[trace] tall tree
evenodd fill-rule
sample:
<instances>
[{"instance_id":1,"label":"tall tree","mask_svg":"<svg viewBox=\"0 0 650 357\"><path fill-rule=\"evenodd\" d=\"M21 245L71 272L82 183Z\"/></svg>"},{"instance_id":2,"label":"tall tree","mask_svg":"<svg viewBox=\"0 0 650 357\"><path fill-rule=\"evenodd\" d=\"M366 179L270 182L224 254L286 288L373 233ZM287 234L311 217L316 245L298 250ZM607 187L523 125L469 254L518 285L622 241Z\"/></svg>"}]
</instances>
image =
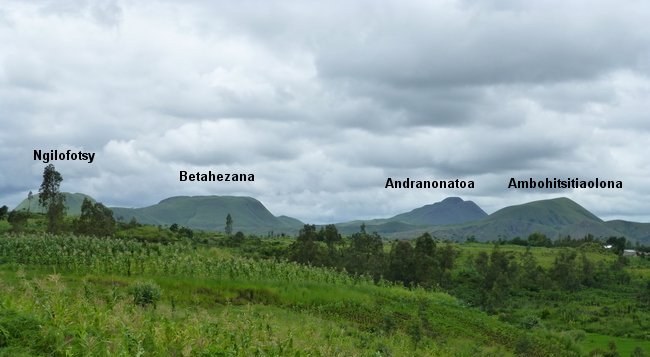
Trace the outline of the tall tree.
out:
<instances>
[{"instance_id":1,"label":"tall tree","mask_svg":"<svg viewBox=\"0 0 650 357\"><path fill-rule=\"evenodd\" d=\"M588 287L594 287L596 283L595 276L595 265L587 257L585 252L581 251L580 257L580 261L578 274L581 282L583 286L584 285Z\"/></svg>"},{"instance_id":2,"label":"tall tree","mask_svg":"<svg viewBox=\"0 0 650 357\"><path fill-rule=\"evenodd\" d=\"M495 245L489 256L484 252L480 252L474 262L474 266L479 277L478 282L480 287L479 292L480 295L477 302L487 310L492 311L501 305L509 295L518 275L518 269L514 255L499 250L499 245Z\"/></svg>"},{"instance_id":3,"label":"tall tree","mask_svg":"<svg viewBox=\"0 0 650 357\"><path fill-rule=\"evenodd\" d=\"M545 272L538 263L529 246L527 246L525 251L521 257L521 271L519 277L519 285L525 289L532 291L539 291L544 289L545 285L544 276L545 278Z\"/></svg>"},{"instance_id":4,"label":"tall tree","mask_svg":"<svg viewBox=\"0 0 650 357\"><path fill-rule=\"evenodd\" d=\"M429 233L426 232L419 236L416 240L414 251L414 281L422 286L429 287L433 285L433 281L437 279L439 273L438 264L436 260L436 243Z\"/></svg>"},{"instance_id":5,"label":"tall tree","mask_svg":"<svg viewBox=\"0 0 650 357\"><path fill-rule=\"evenodd\" d=\"M4 206L0 207L0 220L4 220L6 217L8 213L8 207L6 205L2 205Z\"/></svg>"},{"instance_id":6,"label":"tall tree","mask_svg":"<svg viewBox=\"0 0 650 357\"><path fill-rule=\"evenodd\" d=\"M225 228L225 232L227 236L230 236L232 234L233 226L233 220L230 214L231 213L228 213L226 219Z\"/></svg>"},{"instance_id":7,"label":"tall tree","mask_svg":"<svg viewBox=\"0 0 650 357\"><path fill-rule=\"evenodd\" d=\"M453 269L456 257L459 253L455 250L451 244L447 243L445 246L438 249L436 249L436 258L438 262L440 270L438 276L434 278L440 286L446 287L450 287L452 281L451 270Z\"/></svg>"},{"instance_id":8,"label":"tall tree","mask_svg":"<svg viewBox=\"0 0 650 357\"><path fill-rule=\"evenodd\" d=\"M552 266L549 271L551 278L558 284L560 288L568 290L576 290L579 288L580 282L578 274L578 270L576 264L577 253L573 251L564 250L559 252L554 261Z\"/></svg>"},{"instance_id":9,"label":"tall tree","mask_svg":"<svg viewBox=\"0 0 650 357\"><path fill-rule=\"evenodd\" d=\"M52 164L45 167L43 174L43 181L39 190L39 202L46 210L46 214L48 221L48 232L52 233L56 233L60 232L65 214L65 197L59 190L61 182L63 181L62 177Z\"/></svg>"},{"instance_id":10,"label":"tall tree","mask_svg":"<svg viewBox=\"0 0 650 357\"><path fill-rule=\"evenodd\" d=\"M31 209L31 203L33 198L33 194L31 190L30 190L28 194L28 208L27 212L29 213Z\"/></svg>"},{"instance_id":11,"label":"tall tree","mask_svg":"<svg viewBox=\"0 0 650 357\"><path fill-rule=\"evenodd\" d=\"M387 277L392 281L399 281L408 286L414 281L414 251L410 241L401 240L399 241L393 242L389 256Z\"/></svg>"},{"instance_id":12,"label":"tall tree","mask_svg":"<svg viewBox=\"0 0 650 357\"><path fill-rule=\"evenodd\" d=\"M360 232L352 234L350 245L345 253L345 268L350 272L354 274L369 274L378 279L384 271L384 263L383 242L381 236L375 232L368 234L365 229L365 224L362 224Z\"/></svg>"},{"instance_id":13,"label":"tall tree","mask_svg":"<svg viewBox=\"0 0 650 357\"><path fill-rule=\"evenodd\" d=\"M316 240L318 236L315 225L305 224L301 230L300 230L295 242L291 246L289 249L289 256L291 260L304 264L321 265L323 255Z\"/></svg>"},{"instance_id":14,"label":"tall tree","mask_svg":"<svg viewBox=\"0 0 650 357\"><path fill-rule=\"evenodd\" d=\"M324 227L323 233L323 238L331 254L334 250L335 244L342 242L342 238L334 224L329 224Z\"/></svg>"}]
</instances>

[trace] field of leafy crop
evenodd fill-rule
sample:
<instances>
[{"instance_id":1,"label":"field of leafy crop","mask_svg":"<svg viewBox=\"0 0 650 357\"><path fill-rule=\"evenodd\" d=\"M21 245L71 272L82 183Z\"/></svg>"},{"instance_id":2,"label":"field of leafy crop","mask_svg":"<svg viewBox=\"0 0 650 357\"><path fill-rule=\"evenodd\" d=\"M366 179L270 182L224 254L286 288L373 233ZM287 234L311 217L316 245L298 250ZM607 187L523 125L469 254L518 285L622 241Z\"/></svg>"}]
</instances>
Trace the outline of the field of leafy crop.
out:
<instances>
[{"instance_id":1,"label":"field of leafy crop","mask_svg":"<svg viewBox=\"0 0 650 357\"><path fill-rule=\"evenodd\" d=\"M578 355L579 349L570 336L549 332L526 332L465 305L445 293L405 288L324 268L308 267L288 262L242 258L214 248L209 249L180 244L141 243L121 240L33 234L0 237L0 355L9 356L45 355L250 356L298 355L303 356L463 356L492 355L565 356ZM139 284L151 285L160 292L160 298L143 304L134 289Z\"/></svg>"}]
</instances>

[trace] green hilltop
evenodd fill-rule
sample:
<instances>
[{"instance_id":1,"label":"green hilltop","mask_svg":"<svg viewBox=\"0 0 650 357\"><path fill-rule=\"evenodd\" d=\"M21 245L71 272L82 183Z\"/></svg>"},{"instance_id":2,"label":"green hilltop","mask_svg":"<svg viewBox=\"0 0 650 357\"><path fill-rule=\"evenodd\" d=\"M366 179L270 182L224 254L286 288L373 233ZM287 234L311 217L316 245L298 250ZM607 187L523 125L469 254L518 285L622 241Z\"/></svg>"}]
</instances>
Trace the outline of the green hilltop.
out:
<instances>
[{"instance_id":1,"label":"green hilltop","mask_svg":"<svg viewBox=\"0 0 650 357\"><path fill-rule=\"evenodd\" d=\"M134 218L140 223L154 225L168 226L175 223L189 228L210 231L223 231L225 224L226 216L231 213L234 223L233 228L235 232L239 230L251 234L266 234L272 231L276 234L294 234L304 225L301 221L291 217L283 216L276 217L259 201L250 197L226 196L179 196L165 199L152 206L137 208L109 207L117 220L127 222ZM67 215L79 215L84 197L96 203L94 198L84 194L64 192L67 211ZM27 199L23 200L15 209L39 213L44 213L45 209L38 204L38 195L34 195L31 202Z\"/></svg>"},{"instance_id":2,"label":"green hilltop","mask_svg":"<svg viewBox=\"0 0 650 357\"><path fill-rule=\"evenodd\" d=\"M490 221L509 220L513 220L529 222L533 224L539 224L558 228L577 223L587 220L588 221L602 222L602 220L575 202L565 197L552 199L535 201L519 205L510 206L497 211L490 215L486 220Z\"/></svg>"},{"instance_id":3,"label":"green hilltop","mask_svg":"<svg viewBox=\"0 0 650 357\"><path fill-rule=\"evenodd\" d=\"M493 213L482 220L459 225L432 227L431 233L441 237L461 240L472 236L482 241L500 238L511 239L515 237L520 237L524 238L535 232L542 233L551 238L562 236L580 237L590 234L599 237L620 236L625 234L617 230L575 202L565 197L535 201L523 204L506 207ZM638 239L639 237L627 236L632 239Z\"/></svg>"},{"instance_id":4,"label":"green hilltop","mask_svg":"<svg viewBox=\"0 0 650 357\"><path fill-rule=\"evenodd\" d=\"M561 236L582 237L588 234L599 237L621 236L644 243L650 242L650 223L643 223L615 220L606 222L572 200L564 197L537 201L506 207L488 215L472 201L465 201L457 197L450 197L439 202L423 206L390 218L352 221L334 224L343 235L358 232L361 224L365 224L367 232L376 232L387 238L413 238L425 232L429 232L439 238L463 241L471 236L481 241L500 239L525 238L536 231L554 239ZM165 199L154 205L140 208L110 207L116 219L126 222L134 218L140 223L167 226L175 223L189 228L210 231L223 231L226 217L230 213L234 221L233 230L253 234L296 234L304 224L301 220L285 216L275 216L259 201L251 197L237 196L179 196ZM79 215L84 197L96 202L92 197L79 193L64 193L68 215ZM45 211L38 203L38 195L34 195L30 203L26 198L14 209L41 213Z\"/></svg>"},{"instance_id":5,"label":"green hilltop","mask_svg":"<svg viewBox=\"0 0 650 357\"><path fill-rule=\"evenodd\" d=\"M81 206L85 197L93 202L97 202L93 198L87 195L80 193L73 193L63 192L65 199L65 203L67 210L67 215L80 215L81 211ZM39 204L39 194L34 194L31 201L26 198L13 210L24 211L29 211L33 213L45 213L45 208Z\"/></svg>"},{"instance_id":6,"label":"green hilltop","mask_svg":"<svg viewBox=\"0 0 650 357\"><path fill-rule=\"evenodd\" d=\"M406 232L412 233L423 231L432 226L445 225L469 222L478 220L488 215L477 205L471 201L465 201L458 197L449 197L441 201L420 207L405 213L399 214L390 218L382 219L375 219L367 221L354 221L335 224L342 232L347 233L358 232L360 224L365 223L367 231L375 232L388 235L400 235Z\"/></svg>"},{"instance_id":7,"label":"green hilltop","mask_svg":"<svg viewBox=\"0 0 650 357\"><path fill-rule=\"evenodd\" d=\"M541 233L553 239L566 236L581 237L590 234L596 237L607 238L613 236L621 236L644 243L650 242L650 223L640 223L617 220L606 222L572 200L564 197L537 201L506 207L488 215L472 202L452 197L431 205L427 205L387 219L360 220L336 224L341 232L348 233L358 232L360 225L364 223L368 232L376 232L390 239L406 239L416 237L427 231L438 238L462 241L470 237L483 241L499 239L525 238L533 233Z\"/></svg>"},{"instance_id":8,"label":"green hilltop","mask_svg":"<svg viewBox=\"0 0 650 357\"><path fill-rule=\"evenodd\" d=\"M222 231L225 225L226 217L229 213L234 220L233 231L241 230L247 233L264 234L272 231L276 234L283 233L295 233L302 227L303 223L296 219L284 216L276 217L259 201L250 197L226 196L179 196L165 199L154 205L141 208L131 208L111 207L114 213L115 218L121 221L128 221L134 218L141 223L157 225L170 225L176 223L194 229L217 231Z\"/></svg>"},{"instance_id":9,"label":"green hilltop","mask_svg":"<svg viewBox=\"0 0 650 357\"><path fill-rule=\"evenodd\" d=\"M406 213L399 214L389 219L392 221L399 221L410 224L419 225L429 225L452 224L460 223L482 219L488 214L472 201L465 201L458 197L447 197L443 201L421 207Z\"/></svg>"}]
</instances>

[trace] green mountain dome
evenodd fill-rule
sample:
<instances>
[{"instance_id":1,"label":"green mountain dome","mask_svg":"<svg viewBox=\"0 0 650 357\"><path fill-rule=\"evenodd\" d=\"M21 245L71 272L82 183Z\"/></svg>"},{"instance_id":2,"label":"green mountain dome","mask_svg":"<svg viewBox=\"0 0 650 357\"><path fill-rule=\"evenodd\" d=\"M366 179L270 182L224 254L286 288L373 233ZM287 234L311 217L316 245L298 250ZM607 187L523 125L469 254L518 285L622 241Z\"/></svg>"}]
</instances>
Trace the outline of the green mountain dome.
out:
<instances>
[{"instance_id":1,"label":"green mountain dome","mask_svg":"<svg viewBox=\"0 0 650 357\"><path fill-rule=\"evenodd\" d=\"M128 221L134 218L141 223L157 225L170 225L175 223L194 229L217 231L224 231L226 217L229 213L233 220L233 231L240 230L247 233L265 234L271 231L275 233L295 233L302 227L303 223L296 219L284 216L276 217L259 201L250 197L226 196L179 196L165 199L154 205L141 208L129 208L111 207L117 220Z\"/></svg>"},{"instance_id":2,"label":"green mountain dome","mask_svg":"<svg viewBox=\"0 0 650 357\"><path fill-rule=\"evenodd\" d=\"M579 223L583 221L588 221L603 222L602 220L575 202L565 197L552 199L535 201L519 205L510 206L497 211L490 215L487 219L488 221L513 220L521 221L544 225L559 228L571 224Z\"/></svg>"},{"instance_id":3,"label":"green mountain dome","mask_svg":"<svg viewBox=\"0 0 650 357\"><path fill-rule=\"evenodd\" d=\"M575 202L565 197L542 200L506 207L495 212L483 219L465 224L434 228L431 233L441 237L459 240L472 236L479 240L511 239L515 237L525 238L529 235L536 232L544 234L553 239L563 236L581 237L589 233L597 237L622 236L623 234L610 227L599 218Z\"/></svg>"},{"instance_id":4,"label":"green mountain dome","mask_svg":"<svg viewBox=\"0 0 650 357\"><path fill-rule=\"evenodd\" d=\"M67 209L67 215L80 215L81 211L81 206L85 197L90 200L94 203L96 201L91 197L81 193L73 193L63 192L65 199L65 205ZM45 208L39 204L39 194L34 194L31 201L26 198L13 210L19 210L28 211L34 213L45 213Z\"/></svg>"},{"instance_id":5,"label":"green mountain dome","mask_svg":"<svg viewBox=\"0 0 650 357\"><path fill-rule=\"evenodd\" d=\"M476 221L488 216L478 205L471 201L465 201L458 197L449 197L439 202L423 206L401 214L385 219L375 219L364 221L353 221L336 224L340 231L344 233L348 233L359 232L359 227L363 222L366 226L366 230L370 232L375 232L392 237L408 238L426 231L432 226L455 224Z\"/></svg>"},{"instance_id":6,"label":"green mountain dome","mask_svg":"<svg viewBox=\"0 0 650 357\"><path fill-rule=\"evenodd\" d=\"M524 238L535 232L542 233L553 239L563 236L582 237L589 234L602 238L621 236L644 243L650 242L650 223L641 223L616 220L605 222L575 202L565 197L537 201L506 207L488 215L474 203L453 196L436 203L427 205L386 219L359 220L335 224L340 232L347 235L358 231L362 223L368 232L376 232L387 238L414 238L426 231L439 238L463 241L470 236L483 241L519 237ZM125 222L135 218L139 223L168 226L174 223L194 229L210 231L224 231L226 216L230 213L234 221L233 230L253 234L265 235L271 232L275 234L296 234L304 223L297 219L285 216L275 216L259 201L250 197L226 196L179 196L165 199L154 205L141 208L112 207L115 219ZM79 193L65 193L68 215L79 215L84 197L96 202L92 197ZM33 196L31 203L26 199L17 206L17 210L29 210L33 212L45 212L38 204L38 195Z\"/></svg>"},{"instance_id":7,"label":"green mountain dome","mask_svg":"<svg viewBox=\"0 0 650 357\"><path fill-rule=\"evenodd\" d=\"M465 201L458 197L447 197L443 201L421 207L406 213L399 214L389 219L392 221L400 221L406 223L418 225L429 225L452 224L461 223L478 220L488 216L478 205L471 201Z\"/></svg>"}]
</instances>

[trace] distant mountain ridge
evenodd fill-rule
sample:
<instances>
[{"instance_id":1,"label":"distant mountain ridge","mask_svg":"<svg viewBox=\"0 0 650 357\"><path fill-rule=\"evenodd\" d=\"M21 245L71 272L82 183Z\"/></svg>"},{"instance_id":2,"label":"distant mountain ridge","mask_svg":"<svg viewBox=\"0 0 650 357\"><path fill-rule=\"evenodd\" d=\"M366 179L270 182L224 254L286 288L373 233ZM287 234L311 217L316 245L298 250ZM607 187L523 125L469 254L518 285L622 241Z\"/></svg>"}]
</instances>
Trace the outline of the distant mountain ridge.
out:
<instances>
[{"instance_id":1,"label":"distant mountain ridge","mask_svg":"<svg viewBox=\"0 0 650 357\"><path fill-rule=\"evenodd\" d=\"M427 232L439 238L460 241L472 237L480 241L503 239L511 239L517 237L525 238L536 232L545 234L552 239L568 236L579 238L591 233L595 237L606 238L612 236L621 236L644 243L650 243L650 223L640 223L617 220L606 222L575 202L565 197L535 201L503 208L489 215L477 206L480 211L473 208L473 202L453 197L431 205L427 205L387 219L360 220L336 224L340 231L348 234L359 231L360 224L365 224L367 231L376 232L390 239L398 238L403 239L413 238ZM462 206L464 210L459 212L450 203L457 205L461 202L470 203ZM471 215L463 215L468 211L477 216L484 215L477 219L471 219ZM445 207L445 210L433 209L438 207ZM434 217L433 212L439 213ZM461 221L454 223L454 219Z\"/></svg>"},{"instance_id":2,"label":"distant mountain ridge","mask_svg":"<svg viewBox=\"0 0 650 357\"><path fill-rule=\"evenodd\" d=\"M439 202L423 206L401 214L396 215L390 218L382 219L376 219L365 221L356 221L346 222L335 224L344 233L348 233L357 232L363 222L366 226L366 230L372 232L389 235L399 235L403 232L420 231L429 227L441 225L457 224L479 220L487 216L487 213L472 201L465 201L458 197L449 197Z\"/></svg>"},{"instance_id":3,"label":"distant mountain ridge","mask_svg":"<svg viewBox=\"0 0 650 357\"><path fill-rule=\"evenodd\" d=\"M590 234L596 237L605 238L612 236L624 236L629 239L644 242L650 242L650 224L644 223L617 221L605 222L575 202L565 197L535 201L503 208L480 220L463 224L431 227L428 231L437 237L456 240L462 240L473 237L480 241L503 239L511 239L517 237L525 238L536 232L544 234L552 239L568 236L580 238Z\"/></svg>"},{"instance_id":4,"label":"distant mountain ridge","mask_svg":"<svg viewBox=\"0 0 650 357\"><path fill-rule=\"evenodd\" d=\"M223 231L225 227L226 216L230 214L233 220L233 231L241 230L247 233L264 234L272 231L277 234L283 233L294 234L302 227L303 223L294 218L284 216L276 217L259 201L251 197L227 196L178 196L165 199L154 205L141 208L133 208L111 207L117 220L129 221L134 218L141 223L157 225L170 225L174 223L194 229L217 231Z\"/></svg>"},{"instance_id":5,"label":"distant mountain ridge","mask_svg":"<svg viewBox=\"0 0 650 357\"><path fill-rule=\"evenodd\" d=\"M168 226L176 223L190 228L211 231L224 231L226 217L229 213L233 219L233 231L239 230L251 234L266 234L270 232L277 234L295 234L304 224L299 220L291 217L283 216L276 217L260 202L254 198L241 196L178 196L164 199L158 203L147 207L137 208L109 207L117 220L128 221L134 218L140 223L146 224ZM85 197L96 203L92 197L78 193L64 193L68 215L79 215L81 211L81 205ZM19 210L29 210L36 213L42 213L46 210L38 204L38 196L34 195L31 201L25 199L14 209Z\"/></svg>"},{"instance_id":6,"label":"distant mountain ridge","mask_svg":"<svg viewBox=\"0 0 650 357\"><path fill-rule=\"evenodd\" d=\"M650 243L650 223L643 223L615 220L606 222L575 202L565 197L530 202L506 207L488 215L472 201L465 201L457 197L449 197L440 202L427 205L384 219L359 220L334 224L342 234L358 232L361 224L365 224L367 232L376 232L387 238L414 238L426 231L439 238L462 241L470 237L483 241L519 237L524 238L535 232L542 233L553 239L569 235L576 238L591 234L596 237L622 236L646 244ZM215 231L224 231L226 214L230 213L234 221L233 229L256 234L279 233L296 234L304 223L297 219L285 216L275 216L259 201L250 197L226 196L179 196L165 199L154 205L140 208L111 207L116 218L125 221L135 218L140 223L169 226L174 223L196 229ZM78 216L84 197L96 202L92 197L78 193L65 193L68 214ZM31 203L26 199L15 209L43 212L43 208L38 205L38 195L33 196Z\"/></svg>"},{"instance_id":7,"label":"distant mountain ridge","mask_svg":"<svg viewBox=\"0 0 650 357\"><path fill-rule=\"evenodd\" d=\"M458 197L447 197L443 201L432 204L423 206L406 213L399 214L389 219L393 221L399 221L410 224L419 225L430 225L453 224L460 223L482 219L488 214L472 201L465 201Z\"/></svg>"}]
</instances>

